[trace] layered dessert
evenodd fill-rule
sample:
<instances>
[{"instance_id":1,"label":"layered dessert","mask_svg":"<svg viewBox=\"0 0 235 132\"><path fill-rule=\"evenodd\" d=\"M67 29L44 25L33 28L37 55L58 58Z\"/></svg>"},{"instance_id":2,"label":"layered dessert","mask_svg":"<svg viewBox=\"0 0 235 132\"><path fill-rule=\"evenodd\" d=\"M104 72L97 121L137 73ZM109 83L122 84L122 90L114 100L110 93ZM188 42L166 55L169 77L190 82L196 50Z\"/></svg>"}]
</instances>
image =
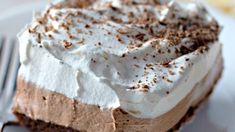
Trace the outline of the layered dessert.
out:
<instances>
[{"instance_id":1,"label":"layered dessert","mask_svg":"<svg viewBox=\"0 0 235 132\"><path fill-rule=\"evenodd\" d=\"M160 132L177 130L194 115L194 111L210 94L221 75L223 68L223 61L221 51L221 44L218 39L220 27L215 19L209 15L206 9L198 3L190 2L161 1L153 0L94 0L66 0L54 2L43 11L36 13L31 23L26 26L19 34L21 64L17 81L17 91L13 107L13 111L20 123L33 131L54 131L119 132L155 131Z\"/></svg>"}]
</instances>

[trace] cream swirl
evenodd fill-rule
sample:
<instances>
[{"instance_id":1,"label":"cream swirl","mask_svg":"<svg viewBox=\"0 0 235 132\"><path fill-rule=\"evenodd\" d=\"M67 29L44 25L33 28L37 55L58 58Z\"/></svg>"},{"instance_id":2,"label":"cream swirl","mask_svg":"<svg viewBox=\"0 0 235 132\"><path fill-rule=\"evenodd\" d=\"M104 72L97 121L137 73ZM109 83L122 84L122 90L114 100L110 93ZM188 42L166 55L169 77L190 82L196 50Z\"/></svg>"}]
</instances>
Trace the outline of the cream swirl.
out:
<instances>
[{"instance_id":1,"label":"cream swirl","mask_svg":"<svg viewBox=\"0 0 235 132\"><path fill-rule=\"evenodd\" d=\"M20 69L20 74L27 80L49 90L58 92L87 104L99 105L102 108L121 108L134 116L142 118L153 118L165 113L175 106L178 102L190 92L190 88L194 85L206 75L206 71L212 67L214 60L208 58L219 53L220 44L213 44L218 38L219 27L215 20L207 13L205 9L195 3L183 4L170 1L165 3L151 1L125 0L127 1L117 0L112 1L106 0L97 0L99 1L86 3L77 7L69 3L72 1L65 1L51 5L43 12L36 15L32 23L19 35L20 44L20 53L22 65ZM200 66L203 62L209 65L204 69ZM192 75L196 75L197 79L190 77ZM197 67L200 71L196 71Z\"/></svg>"}]
</instances>

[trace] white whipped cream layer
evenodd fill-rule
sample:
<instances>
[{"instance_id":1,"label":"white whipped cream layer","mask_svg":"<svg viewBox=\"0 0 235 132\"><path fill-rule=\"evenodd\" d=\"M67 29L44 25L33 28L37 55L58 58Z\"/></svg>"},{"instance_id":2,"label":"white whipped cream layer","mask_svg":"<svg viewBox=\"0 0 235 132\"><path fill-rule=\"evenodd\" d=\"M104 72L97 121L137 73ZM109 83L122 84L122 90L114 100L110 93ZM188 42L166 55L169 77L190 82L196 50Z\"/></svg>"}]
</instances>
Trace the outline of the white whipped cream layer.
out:
<instances>
[{"instance_id":1,"label":"white whipped cream layer","mask_svg":"<svg viewBox=\"0 0 235 132\"><path fill-rule=\"evenodd\" d=\"M26 81L30 82L44 89L63 94L71 99L75 99L83 103L100 106L102 108L107 108L114 109L119 107L133 116L140 118L155 118L167 112L177 105L192 89L200 80L204 78L215 62L217 56L221 49L221 44L218 42L208 44L208 49L201 53L201 49L196 50L188 54L179 56L175 51L178 48L183 45L189 46L187 38L183 39L179 45L175 45L169 46L168 39L155 39L143 29L131 24L125 24L109 21L108 16L116 16L123 21L127 21L129 19L124 15L108 10L102 15L94 9L102 11L99 1L92 10L84 9L72 9L68 8L56 9L53 8L42 13L36 15L32 23L25 28L19 35L20 49L20 56L21 66L19 72L19 76L23 77ZM120 5L121 2L115 1L116 7L121 7L124 12L132 11L135 15L139 13L143 7L156 13L156 17L160 20L166 19L171 13L169 8L161 9L153 7L149 5L143 5L136 8ZM195 14L202 13L199 7L195 4L190 3L183 6L175 5L181 16L191 17ZM53 27L54 31L50 30L46 32L45 25L40 24L37 20L48 12L47 28ZM144 38L144 42L127 36L126 34L137 36L140 32L145 34ZM213 19L209 15L204 13L202 17L205 18L205 23L209 22ZM100 24L93 24L89 18L104 21ZM129 48L132 43L142 45L134 48ZM163 66L162 64L168 62L172 66L171 68ZM162 52L156 52L155 46ZM164 27L159 26L156 30L160 30ZM32 33L32 30L37 30L37 33ZM63 26L66 21L69 25ZM87 15L82 17L81 14Z\"/></svg>"}]
</instances>

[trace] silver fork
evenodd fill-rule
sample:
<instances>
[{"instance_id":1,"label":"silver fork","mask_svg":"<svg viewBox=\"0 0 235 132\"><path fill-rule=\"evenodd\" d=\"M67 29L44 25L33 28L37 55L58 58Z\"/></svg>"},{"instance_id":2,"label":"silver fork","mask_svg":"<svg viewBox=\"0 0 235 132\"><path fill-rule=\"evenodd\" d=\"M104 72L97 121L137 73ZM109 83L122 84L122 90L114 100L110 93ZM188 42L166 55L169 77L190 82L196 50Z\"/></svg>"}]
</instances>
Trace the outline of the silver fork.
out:
<instances>
[{"instance_id":1,"label":"silver fork","mask_svg":"<svg viewBox=\"0 0 235 132\"><path fill-rule=\"evenodd\" d=\"M11 114L11 107L13 99L14 94L15 96L16 86L16 81L17 73L19 66L19 65L18 44L15 39L8 38L1 36L0 37L0 130L3 131L4 124L9 122L10 121L15 121L15 117Z\"/></svg>"}]
</instances>

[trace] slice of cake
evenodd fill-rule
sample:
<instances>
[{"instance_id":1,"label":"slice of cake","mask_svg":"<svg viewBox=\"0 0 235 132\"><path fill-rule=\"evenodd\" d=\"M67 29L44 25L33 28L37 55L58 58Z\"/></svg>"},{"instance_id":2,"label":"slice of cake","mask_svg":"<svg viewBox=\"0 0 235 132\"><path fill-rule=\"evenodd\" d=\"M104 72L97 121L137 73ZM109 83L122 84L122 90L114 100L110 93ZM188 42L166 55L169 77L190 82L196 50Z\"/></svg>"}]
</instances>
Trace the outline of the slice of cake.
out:
<instances>
[{"instance_id":1,"label":"slice of cake","mask_svg":"<svg viewBox=\"0 0 235 132\"><path fill-rule=\"evenodd\" d=\"M208 97L217 81L220 77L223 69L223 61L221 51L221 45L218 39L220 28L218 24L200 4L192 3L166 2L146 0L102 0L90 1L68 0L51 4L42 12L35 15L33 21L19 34L21 66L19 70L17 92L14 102L13 111L18 118L20 123L33 131L71 131L104 132L120 131L129 132L146 131L151 132L155 131L159 132L176 130L193 115L193 111L197 108L202 101Z\"/></svg>"}]
</instances>

